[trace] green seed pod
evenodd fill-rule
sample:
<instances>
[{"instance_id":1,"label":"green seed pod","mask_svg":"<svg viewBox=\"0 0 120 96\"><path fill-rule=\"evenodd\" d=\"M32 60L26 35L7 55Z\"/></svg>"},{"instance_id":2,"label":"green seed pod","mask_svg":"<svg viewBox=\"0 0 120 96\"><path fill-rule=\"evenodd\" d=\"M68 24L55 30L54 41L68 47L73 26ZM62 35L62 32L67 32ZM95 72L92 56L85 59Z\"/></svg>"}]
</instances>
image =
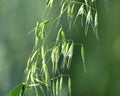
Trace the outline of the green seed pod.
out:
<instances>
[{"instance_id":1,"label":"green seed pod","mask_svg":"<svg viewBox=\"0 0 120 96\"><path fill-rule=\"evenodd\" d=\"M58 96L59 92L59 80L57 78L56 85L56 96Z\"/></svg>"},{"instance_id":2,"label":"green seed pod","mask_svg":"<svg viewBox=\"0 0 120 96\"><path fill-rule=\"evenodd\" d=\"M86 18L86 22L90 23L90 21L93 21L92 17L92 13L90 9L89 10Z\"/></svg>"},{"instance_id":3,"label":"green seed pod","mask_svg":"<svg viewBox=\"0 0 120 96\"><path fill-rule=\"evenodd\" d=\"M68 15L69 16L73 16L74 12L74 4L73 3L71 8L70 4L67 11Z\"/></svg>"},{"instance_id":4,"label":"green seed pod","mask_svg":"<svg viewBox=\"0 0 120 96\"><path fill-rule=\"evenodd\" d=\"M61 16L63 14L65 7L66 3L65 1L62 5L60 13Z\"/></svg>"},{"instance_id":5,"label":"green seed pod","mask_svg":"<svg viewBox=\"0 0 120 96\"><path fill-rule=\"evenodd\" d=\"M63 80L63 76L61 76L60 79L60 92L62 90Z\"/></svg>"},{"instance_id":6,"label":"green seed pod","mask_svg":"<svg viewBox=\"0 0 120 96\"><path fill-rule=\"evenodd\" d=\"M47 5L51 7L52 7L53 3L54 0L49 0L48 2L47 0Z\"/></svg>"},{"instance_id":7,"label":"green seed pod","mask_svg":"<svg viewBox=\"0 0 120 96\"><path fill-rule=\"evenodd\" d=\"M98 25L98 18L97 11L95 14L94 25L96 28Z\"/></svg>"},{"instance_id":8,"label":"green seed pod","mask_svg":"<svg viewBox=\"0 0 120 96\"><path fill-rule=\"evenodd\" d=\"M65 40L65 36L64 31L61 31L61 35L63 42Z\"/></svg>"},{"instance_id":9,"label":"green seed pod","mask_svg":"<svg viewBox=\"0 0 120 96\"><path fill-rule=\"evenodd\" d=\"M69 48L68 53L69 58L72 58L74 46L74 43L72 43Z\"/></svg>"},{"instance_id":10,"label":"green seed pod","mask_svg":"<svg viewBox=\"0 0 120 96\"><path fill-rule=\"evenodd\" d=\"M83 45L81 47L81 54L83 65L84 71L86 74L86 70L85 61L85 51Z\"/></svg>"},{"instance_id":11,"label":"green seed pod","mask_svg":"<svg viewBox=\"0 0 120 96\"><path fill-rule=\"evenodd\" d=\"M68 88L69 96L71 96L71 80L69 76L68 81Z\"/></svg>"},{"instance_id":12,"label":"green seed pod","mask_svg":"<svg viewBox=\"0 0 120 96\"><path fill-rule=\"evenodd\" d=\"M60 38L60 35L62 31L62 28L60 28L57 35L56 42L58 42Z\"/></svg>"},{"instance_id":13,"label":"green seed pod","mask_svg":"<svg viewBox=\"0 0 120 96\"><path fill-rule=\"evenodd\" d=\"M84 5L81 5L78 11L77 16L85 14L84 13Z\"/></svg>"}]
</instances>

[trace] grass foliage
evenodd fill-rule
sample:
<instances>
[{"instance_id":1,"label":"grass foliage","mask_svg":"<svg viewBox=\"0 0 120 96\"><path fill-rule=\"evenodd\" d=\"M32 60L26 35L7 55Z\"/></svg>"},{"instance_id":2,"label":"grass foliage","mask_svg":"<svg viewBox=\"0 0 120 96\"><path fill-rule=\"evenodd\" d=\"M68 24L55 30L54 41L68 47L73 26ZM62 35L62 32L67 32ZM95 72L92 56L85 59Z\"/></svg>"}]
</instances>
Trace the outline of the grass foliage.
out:
<instances>
[{"instance_id":1,"label":"grass foliage","mask_svg":"<svg viewBox=\"0 0 120 96\"><path fill-rule=\"evenodd\" d=\"M64 96L71 96L71 79L69 73L70 68L73 56L74 50L75 45L79 45L81 50L81 55L85 72L86 72L85 63L85 52L83 44L75 44L73 40L69 40L66 38L64 30L62 24L60 23L61 17L64 13L67 13L68 20L69 24L69 28L67 29L71 30L76 24L76 22L81 22L82 25L85 29L85 35L87 36L90 25L96 35L97 39L98 37L97 30L98 22L98 18L96 6L96 0L83 0L79 1L73 0L60 0L60 2L58 2L54 0L46 0L46 6L47 10L52 10L54 3L55 2L59 3L60 11L59 9L59 14L55 18L51 18L48 16L50 12L46 11L44 11L44 13L48 13L48 15L44 16L43 21L40 22L38 21L34 30L35 34L35 43L32 51L28 59L27 66L25 70L25 79L24 83L21 84L17 86L17 87L7 94L7 96L63 96L62 93L64 83L66 83L67 87L66 93L68 94ZM49 39L49 36L54 29L54 28L59 29L55 32L57 32L56 41L55 41L51 44L48 43ZM78 17L81 18L81 21L78 21ZM49 31L48 29L47 27L49 27ZM76 7L79 6L79 8Z\"/></svg>"}]
</instances>

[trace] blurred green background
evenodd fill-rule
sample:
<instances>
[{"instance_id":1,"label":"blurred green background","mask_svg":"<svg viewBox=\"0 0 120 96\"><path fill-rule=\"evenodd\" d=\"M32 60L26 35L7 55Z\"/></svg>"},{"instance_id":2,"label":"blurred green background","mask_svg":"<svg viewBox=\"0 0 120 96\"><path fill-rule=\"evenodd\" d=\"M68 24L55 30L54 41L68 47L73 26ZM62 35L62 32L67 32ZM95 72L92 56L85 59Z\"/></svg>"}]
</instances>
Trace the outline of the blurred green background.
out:
<instances>
[{"instance_id":1,"label":"blurred green background","mask_svg":"<svg viewBox=\"0 0 120 96\"><path fill-rule=\"evenodd\" d=\"M120 30L120 18L119 20L120 14L119 8L120 9L119 3L120 5L120 0L109 0L109 7L104 7L106 6L103 2L102 0L97 0L98 9L99 23L99 33L100 41L98 41L93 33L94 32L89 32L87 37L84 36L84 32L73 32L69 33L69 36L74 38L75 42L79 42L84 44L86 52L86 62L87 74L84 73L82 63L80 59L80 49L77 47L75 50L74 58L73 63L71 67L72 89L72 96L120 96ZM4 96L6 92L7 92L12 89L12 88L18 84L23 81L24 74L24 70L26 66L27 59L32 49L32 47L34 43L34 34L27 35L27 33L31 31L35 26L37 20L39 20L45 4L44 0L0 0L0 96ZM77 29L82 30L78 24ZM53 10L52 16L56 15L54 11ZM60 21L65 25L67 24L63 21ZM64 21L64 16L63 19Z\"/></svg>"}]
</instances>

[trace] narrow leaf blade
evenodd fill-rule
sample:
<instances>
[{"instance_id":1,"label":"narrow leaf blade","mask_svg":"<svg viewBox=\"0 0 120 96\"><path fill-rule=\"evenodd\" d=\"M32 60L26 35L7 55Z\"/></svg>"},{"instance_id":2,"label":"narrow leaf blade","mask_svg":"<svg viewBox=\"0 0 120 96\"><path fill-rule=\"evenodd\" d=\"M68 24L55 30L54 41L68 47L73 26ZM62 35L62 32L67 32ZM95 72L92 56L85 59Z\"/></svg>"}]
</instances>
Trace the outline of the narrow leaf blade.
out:
<instances>
[{"instance_id":1,"label":"narrow leaf blade","mask_svg":"<svg viewBox=\"0 0 120 96\"><path fill-rule=\"evenodd\" d=\"M25 88L25 84L23 83L20 84L13 89L13 90L9 92L6 96L18 96L23 94Z\"/></svg>"}]
</instances>

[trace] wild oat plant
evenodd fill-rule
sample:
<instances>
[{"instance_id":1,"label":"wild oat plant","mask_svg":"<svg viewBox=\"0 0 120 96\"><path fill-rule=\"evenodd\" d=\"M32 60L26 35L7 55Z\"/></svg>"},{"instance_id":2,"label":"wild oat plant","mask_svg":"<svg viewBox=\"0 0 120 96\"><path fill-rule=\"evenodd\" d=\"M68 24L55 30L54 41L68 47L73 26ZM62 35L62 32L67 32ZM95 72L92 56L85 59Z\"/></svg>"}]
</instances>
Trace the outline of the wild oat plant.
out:
<instances>
[{"instance_id":1,"label":"wild oat plant","mask_svg":"<svg viewBox=\"0 0 120 96\"><path fill-rule=\"evenodd\" d=\"M85 35L87 36L88 31L89 27L91 27L96 35L97 39L98 38L97 31L98 21L97 17L96 0L83 0L79 1L75 0L60 0L59 2L56 0L46 0L46 8L43 13L42 15L46 14L47 13L48 14L42 17L44 17L42 21L38 21L34 30L35 36L35 43L32 51L28 59L27 66L25 70L25 78L24 82L20 84L7 94L7 96L71 96L71 81L69 72L71 64L74 48L77 45L79 45L79 47L81 51L81 56L83 63L84 70L86 73L85 62L85 53L83 44L78 44L77 44L72 40L70 40L66 38L64 30L62 24L60 23L61 17L64 13L67 13L67 16L69 25L68 29L71 30L76 25L76 21L81 23L85 30ZM55 17L50 17L49 14L54 6L55 2L59 3L59 7L60 9L57 16ZM57 33L56 39L53 43L48 43L49 41L49 37L51 33L55 28L59 30L55 30ZM78 17L82 19L79 21Z\"/></svg>"}]
</instances>

